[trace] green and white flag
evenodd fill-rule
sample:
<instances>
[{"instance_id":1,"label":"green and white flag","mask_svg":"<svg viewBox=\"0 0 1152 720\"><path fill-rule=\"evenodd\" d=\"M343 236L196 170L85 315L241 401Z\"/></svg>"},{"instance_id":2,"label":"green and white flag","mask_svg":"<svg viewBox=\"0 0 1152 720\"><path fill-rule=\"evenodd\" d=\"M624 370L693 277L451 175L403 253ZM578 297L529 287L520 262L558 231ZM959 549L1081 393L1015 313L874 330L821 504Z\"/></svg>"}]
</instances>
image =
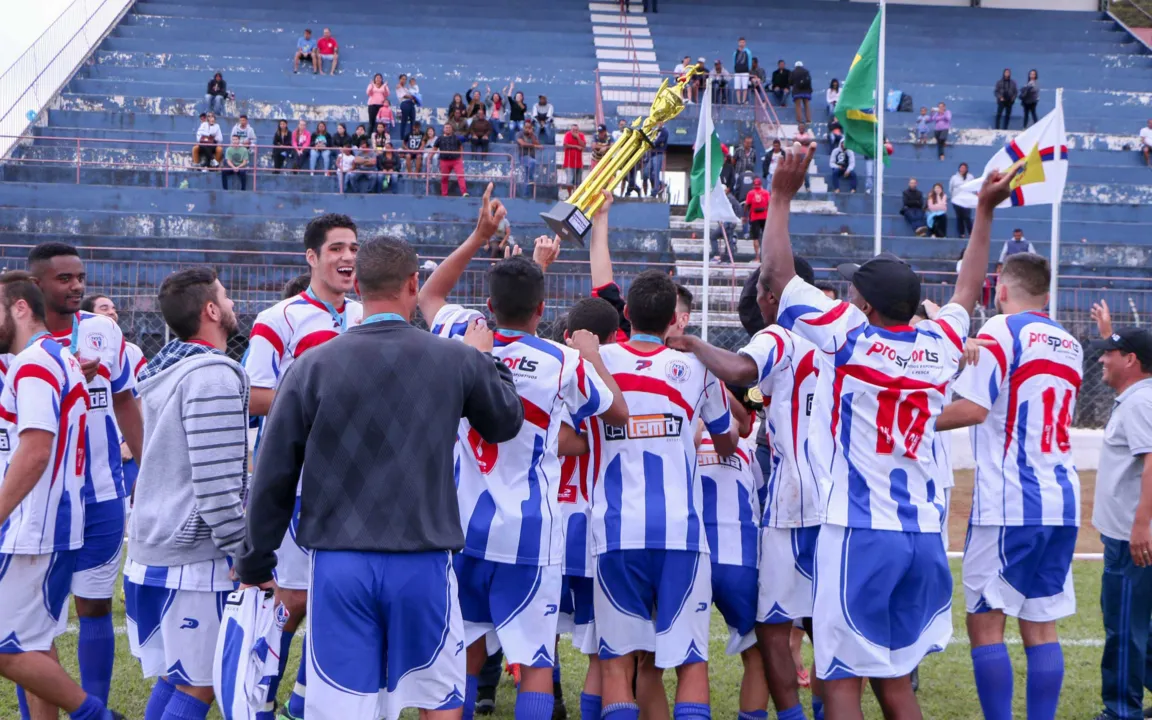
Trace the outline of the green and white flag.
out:
<instances>
[{"instance_id":1,"label":"green and white flag","mask_svg":"<svg viewBox=\"0 0 1152 720\"><path fill-rule=\"evenodd\" d=\"M700 103L700 116L694 148L694 155L690 179L691 199L687 208L685 220L689 222L704 217L703 199L707 196L709 220L715 222L740 222L740 218L735 215L719 180L724 158L719 138L715 131L712 119L711 104L711 93L706 89ZM710 160L710 172L706 174L706 160Z\"/></svg>"}]
</instances>

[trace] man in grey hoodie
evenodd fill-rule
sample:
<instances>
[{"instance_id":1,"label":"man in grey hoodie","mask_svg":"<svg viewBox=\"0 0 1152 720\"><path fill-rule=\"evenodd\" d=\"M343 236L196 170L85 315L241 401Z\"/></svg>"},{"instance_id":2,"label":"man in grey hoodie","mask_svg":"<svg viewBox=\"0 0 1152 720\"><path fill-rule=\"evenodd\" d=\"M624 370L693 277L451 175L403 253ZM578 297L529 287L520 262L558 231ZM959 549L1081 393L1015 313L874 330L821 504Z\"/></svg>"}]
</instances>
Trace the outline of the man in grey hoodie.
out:
<instances>
[{"instance_id":1,"label":"man in grey hoodie","mask_svg":"<svg viewBox=\"0 0 1152 720\"><path fill-rule=\"evenodd\" d=\"M163 316L178 338L164 346L140 373L137 387L143 407L144 443L133 512L128 526L129 544L125 590L130 645L146 677L157 677L145 716L205 719L213 701L212 664L224 598L234 589L230 563L245 537L243 506L247 474L248 379L242 367L225 354L227 340L238 330L232 302L211 268L193 268L170 275L160 287L159 302Z\"/></svg>"}]
</instances>

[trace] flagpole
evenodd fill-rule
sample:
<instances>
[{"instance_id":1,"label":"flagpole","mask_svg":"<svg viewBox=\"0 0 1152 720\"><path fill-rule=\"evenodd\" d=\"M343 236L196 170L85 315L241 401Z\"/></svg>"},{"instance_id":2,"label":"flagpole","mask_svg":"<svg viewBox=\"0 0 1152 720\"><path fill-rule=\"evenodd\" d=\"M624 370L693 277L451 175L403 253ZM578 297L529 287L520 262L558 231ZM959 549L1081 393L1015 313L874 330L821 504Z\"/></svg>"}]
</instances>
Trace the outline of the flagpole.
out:
<instances>
[{"instance_id":1,"label":"flagpole","mask_svg":"<svg viewBox=\"0 0 1152 720\"><path fill-rule=\"evenodd\" d=\"M1058 280L1060 264L1060 227L1063 192L1061 192L1052 205L1050 261L1050 285L1049 314L1052 319L1057 319L1058 303ZM1062 100L1063 88L1056 88L1055 110L1062 111ZM1061 147L1055 147L1055 157L1060 158ZM1058 139L1056 145L1061 144Z\"/></svg>"},{"instance_id":2,"label":"flagpole","mask_svg":"<svg viewBox=\"0 0 1152 720\"><path fill-rule=\"evenodd\" d=\"M701 198L704 224L702 258L702 294L701 337L704 341L708 341L710 295L709 268L710 250L711 216L710 208L711 188L711 132L704 140L705 150L704 190ZM711 121L711 101L712 79L708 77L705 88L706 98L702 98L699 106L702 113L707 112ZM702 117L700 122L705 123L705 127L711 127Z\"/></svg>"},{"instance_id":3,"label":"flagpole","mask_svg":"<svg viewBox=\"0 0 1152 720\"><path fill-rule=\"evenodd\" d=\"M882 203L884 184L884 165L883 158L885 151L884 143L886 102L885 87L886 31L886 7L885 0L879 0L880 23L877 71L878 71L876 99L877 134L876 151L873 166L876 173L876 179L874 190L874 255L879 255L882 250Z\"/></svg>"}]
</instances>

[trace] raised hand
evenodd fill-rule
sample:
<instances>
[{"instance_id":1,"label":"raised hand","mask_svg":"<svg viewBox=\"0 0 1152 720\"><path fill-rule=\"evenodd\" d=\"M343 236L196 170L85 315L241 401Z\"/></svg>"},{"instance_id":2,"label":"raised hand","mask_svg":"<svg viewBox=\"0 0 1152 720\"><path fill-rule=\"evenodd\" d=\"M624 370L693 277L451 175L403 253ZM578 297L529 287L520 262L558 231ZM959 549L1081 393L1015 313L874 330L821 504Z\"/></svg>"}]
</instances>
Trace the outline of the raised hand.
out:
<instances>
[{"instance_id":1,"label":"raised hand","mask_svg":"<svg viewBox=\"0 0 1152 720\"><path fill-rule=\"evenodd\" d=\"M479 215L473 237L485 244L497 231L501 222L505 219L507 211L500 200L492 200L491 196L494 188L493 183L489 183L483 195Z\"/></svg>"},{"instance_id":2,"label":"raised hand","mask_svg":"<svg viewBox=\"0 0 1152 720\"><path fill-rule=\"evenodd\" d=\"M506 259L522 255L522 248L518 245L514 243L510 243L504 247L504 259Z\"/></svg>"},{"instance_id":3,"label":"raised hand","mask_svg":"<svg viewBox=\"0 0 1152 720\"><path fill-rule=\"evenodd\" d=\"M598 337L586 329L580 329L573 332L566 340L568 346L578 350L586 359L594 355L598 355L600 346Z\"/></svg>"},{"instance_id":4,"label":"raised hand","mask_svg":"<svg viewBox=\"0 0 1152 720\"><path fill-rule=\"evenodd\" d=\"M1096 323L1099 334L1102 338L1107 338L1111 336L1113 327L1111 319L1109 306L1105 300L1102 299L1098 302L1093 304L1090 313L1092 320Z\"/></svg>"},{"instance_id":5,"label":"raised hand","mask_svg":"<svg viewBox=\"0 0 1152 720\"><path fill-rule=\"evenodd\" d=\"M774 197L778 194L781 199L791 200L803 185L807 175L809 166L815 154L816 144L812 143L805 147L795 142L791 147L787 148L784 155L780 159L772 179L771 191Z\"/></svg>"},{"instance_id":6,"label":"raised hand","mask_svg":"<svg viewBox=\"0 0 1152 720\"><path fill-rule=\"evenodd\" d=\"M494 344L494 336L492 330L488 327L484 318L478 318L469 324L463 339L464 343L482 352L489 353L493 350Z\"/></svg>"},{"instance_id":7,"label":"raised hand","mask_svg":"<svg viewBox=\"0 0 1152 720\"><path fill-rule=\"evenodd\" d=\"M542 235L536 238L533 251L533 261L545 271L558 257L560 250L560 239Z\"/></svg>"},{"instance_id":8,"label":"raised hand","mask_svg":"<svg viewBox=\"0 0 1152 720\"><path fill-rule=\"evenodd\" d=\"M609 211L614 201L614 196L610 190L601 190L601 193L604 199L600 207L595 214L593 219L606 219Z\"/></svg>"},{"instance_id":9,"label":"raised hand","mask_svg":"<svg viewBox=\"0 0 1152 720\"><path fill-rule=\"evenodd\" d=\"M985 180L978 196L978 204L980 209L992 210L1010 197L1012 190L1010 186L1014 172L1010 173L994 170Z\"/></svg>"}]
</instances>

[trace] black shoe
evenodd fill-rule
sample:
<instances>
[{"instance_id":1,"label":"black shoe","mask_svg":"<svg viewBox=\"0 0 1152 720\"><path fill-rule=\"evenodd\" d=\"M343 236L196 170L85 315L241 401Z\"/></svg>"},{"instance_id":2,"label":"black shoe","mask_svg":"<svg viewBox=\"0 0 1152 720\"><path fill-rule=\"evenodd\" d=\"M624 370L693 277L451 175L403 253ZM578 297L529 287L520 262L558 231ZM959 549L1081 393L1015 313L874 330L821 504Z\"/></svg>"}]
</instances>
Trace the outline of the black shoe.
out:
<instances>
[{"instance_id":1,"label":"black shoe","mask_svg":"<svg viewBox=\"0 0 1152 720\"><path fill-rule=\"evenodd\" d=\"M914 668L910 675L911 684L914 693L918 692L919 686L919 679L918 666Z\"/></svg>"},{"instance_id":2,"label":"black shoe","mask_svg":"<svg viewBox=\"0 0 1152 720\"><path fill-rule=\"evenodd\" d=\"M475 709L475 715L490 715L494 714L496 707L496 686L478 688Z\"/></svg>"},{"instance_id":3,"label":"black shoe","mask_svg":"<svg viewBox=\"0 0 1152 720\"><path fill-rule=\"evenodd\" d=\"M552 720L567 720L568 715L564 700L562 687L560 682L554 682L553 692L554 698L554 708L552 716Z\"/></svg>"},{"instance_id":4,"label":"black shoe","mask_svg":"<svg viewBox=\"0 0 1152 720\"><path fill-rule=\"evenodd\" d=\"M1152 718L1152 706L1144 708L1143 714L1143 717L1148 718Z\"/></svg>"}]
</instances>

